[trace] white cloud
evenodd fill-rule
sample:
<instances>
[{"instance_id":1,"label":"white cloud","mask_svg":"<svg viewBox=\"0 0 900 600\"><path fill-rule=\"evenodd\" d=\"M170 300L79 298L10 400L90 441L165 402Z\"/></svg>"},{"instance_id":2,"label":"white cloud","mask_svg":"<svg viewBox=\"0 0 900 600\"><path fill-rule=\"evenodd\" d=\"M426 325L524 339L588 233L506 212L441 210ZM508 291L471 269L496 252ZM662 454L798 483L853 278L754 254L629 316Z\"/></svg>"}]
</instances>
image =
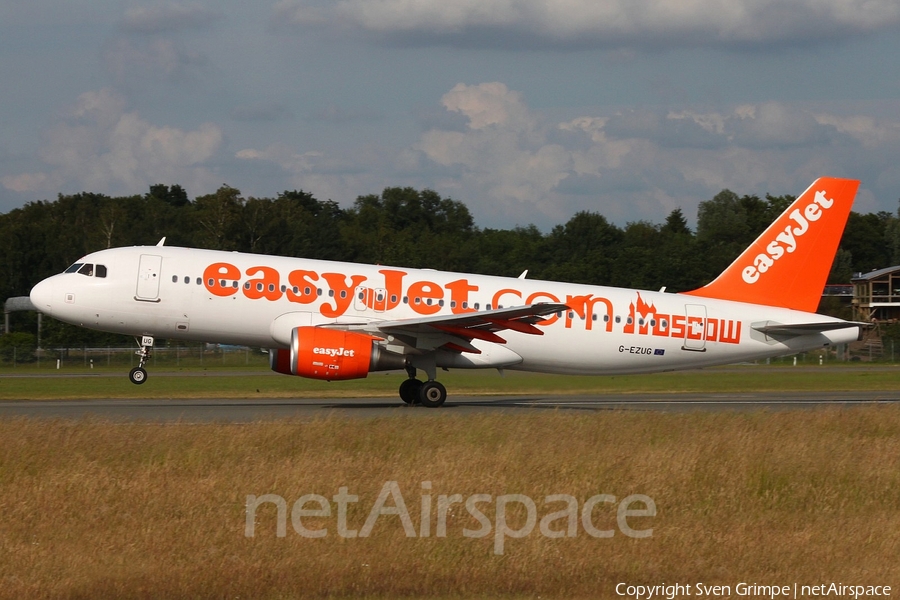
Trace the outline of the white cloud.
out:
<instances>
[{"instance_id":1,"label":"white cloud","mask_svg":"<svg viewBox=\"0 0 900 600\"><path fill-rule=\"evenodd\" d=\"M475 85L457 84L439 102L453 119L432 119L432 125L413 145L395 152L388 147L356 147L343 152L300 151L283 144L241 150L235 157L243 162L276 165L289 185L346 203L359 194L374 193L389 185L428 187L467 203L480 225L493 226L534 223L544 227L566 221L578 210L598 211L617 222L644 219L660 223L670 211L680 206L689 217L695 216L697 204L727 187L741 194L797 194L822 175L857 177L865 183L856 208L864 212L881 209L865 186L870 182L880 193L900 185L892 160L900 151L900 122L864 116L837 116L782 103L741 104L722 111L704 111L691 108L670 111L632 110L581 116L557 123L530 109L522 94L497 81Z\"/></svg>"},{"instance_id":2,"label":"white cloud","mask_svg":"<svg viewBox=\"0 0 900 600\"><path fill-rule=\"evenodd\" d=\"M398 185L398 181L392 181L389 174L395 171L399 164L383 147L357 147L343 155L336 155L314 150L300 152L280 142L262 149L246 148L235 153L235 159L249 163L257 162L277 165L284 174L284 180L277 185L309 191L321 200L332 199L346 204L357 196L376 192L391 185Z\"/></svg>"},{"instance_id":3,"label":"white cloud","mask_svg":"<svg viewBox=\"0 0 900 600\"><path fill-rule=\"evenodd\" d=\"M132 39L121 37L109 42L105 47L103 53L104 62L109 72L117 82L131 86L144 86L153 81L184 82L193 83L203 73L211 69L211 62L207 56L201 52L188 49L184 44L176 40L161 38L144 38Z\"/></svg>"},{"instance_id":4,"label":"white cloud","mask_svg":"<svg viewBox=\"0 0 900 600\"><path fill-rule=\"evenodd\" d=\"M304 27L328 24L363 30L389 41L427 45L448 43L465 46L643 47L725 45L765 45L771 43L800 43L827 44L834 40L895 28L900 24L900 5L894 0L687 0L459 0L343 0L324 6L312 0L283 0L275 6L276 22Z\"/></svg>"},{"instance_id":5,"label":"white cloud","mask_svg":"<svg viewBox=\"0 0 900 600\"><path fill-rule=\"evenodd\" d=\"M7 189L19 192L54 192L86 189L115 195L140 193L153 183L177 183L196 191L214 190L219 178L205 165L222 146L223 134L218 126L207 123L189 131L167 126L156 126L144 120L135 112L128 112L123 98L108 89L81 94L67 120L50 129L38 155L46 167L45 171L5 176L1 182Z\"/></svg>"},{"instance_id":6,"label":"white cloud","mask_svg":"<svg viewBox=\"0 0 900 600\"><path fill-rule=\"evenodd\" d=\"M424 133L416 147L427 160L447 171L441 186L462 191L481 214L510 216L541 213L545 223L560 222L579 209L596 210L618 220L647 218L659 222L667 212L681 205L690 216L698 203L726 187L741 193L800 193L814 178L827 174L887 181L895 170L886 157L895 155L900 142L900 122L880 122L864 117L836 117L778 103L739 106L727 113L627 111L601 116L586 116L555 124L528 110L521 96L498 82L473 86L457 85L441 99L446 109L466 115L470 125L463 131L434 128Z\"/></svg>"},{"instance_id":7,"label":"white cloud","mask_svg":"<svg viewBox=\"0 0 900 600\"><path fill-rule=\"evenodd\" d=\"M153 34L167 33L190 29L205 29L224 17L221 11L195 5L187 5L172 3L164 5L133 7L127 11L121 23L121 28L130 33Z\"/></svg>"}]
</instances>

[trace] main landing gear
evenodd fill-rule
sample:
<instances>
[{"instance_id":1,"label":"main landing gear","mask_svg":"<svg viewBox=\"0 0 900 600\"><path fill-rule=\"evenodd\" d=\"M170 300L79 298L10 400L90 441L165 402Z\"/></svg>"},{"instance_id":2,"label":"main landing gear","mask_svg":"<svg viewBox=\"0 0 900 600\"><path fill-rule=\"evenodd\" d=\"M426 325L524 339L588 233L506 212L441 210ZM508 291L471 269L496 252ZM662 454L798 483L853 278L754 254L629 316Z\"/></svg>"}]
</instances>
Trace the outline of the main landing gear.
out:
<instances>
[{"instance_id":1,"label":"main landing gear","mask_svg":"<svg viewBox=\"0 0 900 600\"><path fill-rule=\"evenodd\" d=\"M409 378L400 385L399 394L404 403L409 405L420 404L425 407L430 408L436 408L442 406L446 400L447 394L446 388L440 383L434 379L433 372L429 374L429 380L424 382L415 377L416 373L416 368L408 365L407 370Z\"/></svg>"},{"instance_id":2,"label":"main landing gear","mask_svg":"<svg viewBox=\"0 0 900 600\"><path fill-rule=\"evenodd\" d=\"M151 357L151 353L154 342L153 336L142 336L141 343L141 349L135 353L140 357L139 365L131 370L129 374L129 378L132 383L138 385L144 383L148 376L145 366L147 360Z\"/></svg>"}]
</instances>

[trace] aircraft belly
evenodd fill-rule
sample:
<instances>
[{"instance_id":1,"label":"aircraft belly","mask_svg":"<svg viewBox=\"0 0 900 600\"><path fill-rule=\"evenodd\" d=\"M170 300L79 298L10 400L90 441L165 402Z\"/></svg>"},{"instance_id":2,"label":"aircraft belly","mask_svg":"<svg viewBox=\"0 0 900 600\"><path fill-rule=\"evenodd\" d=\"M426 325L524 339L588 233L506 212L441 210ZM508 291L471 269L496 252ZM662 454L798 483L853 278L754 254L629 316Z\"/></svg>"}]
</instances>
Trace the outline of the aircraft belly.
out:
<instances>
[{"instance_id":1,"label":"aircraft belly","mask_svg":"<svg viewBox=\"0 0 900 600\"><path fill-rule=\"evenodd\" d=\"M198 298L195 296L190 324L190 332L189 339L199 340L211 343L218 343L253 346L268 348L279 346L273 340L270 330L272 322L282 312L276 305L267 306L238 297L212 299L204 296Z\"/></svg>"}]
</instances>

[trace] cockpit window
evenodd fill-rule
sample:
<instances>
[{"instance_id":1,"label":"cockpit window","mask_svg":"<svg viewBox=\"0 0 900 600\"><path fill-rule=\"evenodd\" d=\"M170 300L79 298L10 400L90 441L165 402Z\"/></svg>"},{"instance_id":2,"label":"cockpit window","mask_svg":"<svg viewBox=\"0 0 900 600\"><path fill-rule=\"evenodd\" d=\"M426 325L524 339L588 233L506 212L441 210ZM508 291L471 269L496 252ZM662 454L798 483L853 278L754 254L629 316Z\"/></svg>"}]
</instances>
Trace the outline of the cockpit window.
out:
<instances>
[{"instance_id":1,"label":"cockpit window","mask_svg":"<svg viewBox=\"0 0 900 600\"><path fill-rule=\"evenodd\" d=\"M97 264L96 267L95 272L95 276L99 278L105 278L107 275L107 269L105 265Z\"/></svg>"},{"instance_id":2,"label":"cockpit window","mask_svg":"<svg viewBox=\"0 0 900 600\"><path fill-rule=\"evenodd\" d=\"M65 270L64 273L74 273L78 271L83 265L83 263L75 263Z\"/></svg>"},{"instance_id":3,"label":"cockpit window","mask_svg":"<svg viewBox=\"0 0 900 600\"><path fill-rule=\"evenodd\" d=\"M94 265L90 263L85 263L77 272L80 274L88 276L93 276L94 269Z\"/></svg>"}]
</instances>

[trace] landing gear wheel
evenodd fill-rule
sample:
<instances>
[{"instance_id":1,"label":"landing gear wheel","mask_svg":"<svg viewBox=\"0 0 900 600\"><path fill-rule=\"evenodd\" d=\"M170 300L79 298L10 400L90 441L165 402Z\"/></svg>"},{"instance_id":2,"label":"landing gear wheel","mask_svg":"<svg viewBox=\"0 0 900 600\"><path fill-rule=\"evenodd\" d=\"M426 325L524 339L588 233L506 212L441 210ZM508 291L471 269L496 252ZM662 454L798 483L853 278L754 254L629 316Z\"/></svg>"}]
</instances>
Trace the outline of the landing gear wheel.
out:
<instances>
[{"instance_id":1,"label":"landing gear wheel","mask_svg":"<svg viewBox=\"0 0 900 600\"><path fill-rule=\"evenodd\" d=\"M141 337L140 348L135 354L140 357L139 365L131 370L129 374L129 378L132 383L138 385L143 384L147 378L147 372L144 367L147 361L150 359L154 342L154 337L145 335Z\"/></svg>"},{"instance_id":2,"label":"landing gear wheel","mask_svg":"<svg viewBox=\"0 0 900 600\"><path fill-rule=\"evenodd\" d=\"M144 368L140 367L135 367L130 371L129 376L130 381L134 384L138 385L142 384L146 381L147 377L147 372Z\"/></svg>"},{"instance_id":3,"label":"landing gear wheel","mask_svg":"<svg viewBox=\"0 0 900 600\"><path fill-rule=\"evenodd\" d=\"M400 386L399 391L400 397L405 404L411 405L419 403L419 391L424 382L414 378L405 380Z\"/></svg>"},{"instance_id":4,"label":"landing gear wheel","mask_svg":"<svg viewBox=\"0 0 900 600\"><path fill-rule=\"evenodd\" d=\"M436 408L443 405L447 396L446 388L440 383L434 380L423 383L419 391L419 399L422 405L429 408Z\"/></svg>"}]
</instances>

